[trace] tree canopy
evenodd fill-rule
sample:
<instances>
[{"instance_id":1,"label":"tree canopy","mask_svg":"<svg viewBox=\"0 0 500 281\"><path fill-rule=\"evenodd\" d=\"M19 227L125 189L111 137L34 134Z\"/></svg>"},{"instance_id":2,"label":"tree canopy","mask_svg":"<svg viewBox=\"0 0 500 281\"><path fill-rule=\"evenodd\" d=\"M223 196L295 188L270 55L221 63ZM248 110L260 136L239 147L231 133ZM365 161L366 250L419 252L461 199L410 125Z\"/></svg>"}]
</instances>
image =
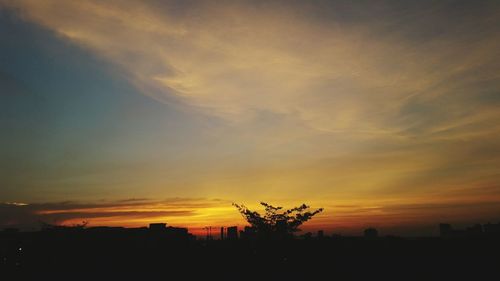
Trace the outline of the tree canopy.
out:
<instances>
[{"instance_id":1,"label":"tree canopy","mask_svg":"<svg viewBox=\"0 0 500 281\"><path fill-rule=\"evenodd\" d=\"M315 215L323 211L323 207L315 210L310 210L309 206L305 204L287 210L283 210L283 207L276 207L264 202L259 203L265 208L265 214L260 214L259 212L250 210L244 205L233 203L233 204L238 210L249 224L253 227L258 234L263 235L281 234L286 235L290 235L299 230L299 226L310 219Z\"/></svg>"}]
</instances>

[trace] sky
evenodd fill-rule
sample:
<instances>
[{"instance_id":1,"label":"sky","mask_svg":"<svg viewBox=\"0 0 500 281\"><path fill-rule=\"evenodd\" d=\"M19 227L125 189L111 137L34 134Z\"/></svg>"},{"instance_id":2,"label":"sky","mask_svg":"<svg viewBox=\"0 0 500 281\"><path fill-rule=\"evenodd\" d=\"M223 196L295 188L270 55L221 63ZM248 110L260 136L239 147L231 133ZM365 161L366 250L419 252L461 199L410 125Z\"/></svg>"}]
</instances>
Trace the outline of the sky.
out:
<instances>
[{"instance_id":1,"label":"sky","mask_svg":"<svg viewBox=\"0 0 500 281\"><path fill-rule=\"evenodd\" d=\"M460 226L500 221L500 1L120 1L0 0L0 227L36 228L41 223L73 224L88 221L90 226L106 225L143 226L156 221L200 232L204 226L245 226L245 222L231 203L241 203L255 209L261 201L290 208L303 203L325 210L303 226L304 231L322 229L328 233L359 234L365 227L377 227L382 234L413 235L436 235L438 222L449 222Z\"/></svg>"}]
</instances>

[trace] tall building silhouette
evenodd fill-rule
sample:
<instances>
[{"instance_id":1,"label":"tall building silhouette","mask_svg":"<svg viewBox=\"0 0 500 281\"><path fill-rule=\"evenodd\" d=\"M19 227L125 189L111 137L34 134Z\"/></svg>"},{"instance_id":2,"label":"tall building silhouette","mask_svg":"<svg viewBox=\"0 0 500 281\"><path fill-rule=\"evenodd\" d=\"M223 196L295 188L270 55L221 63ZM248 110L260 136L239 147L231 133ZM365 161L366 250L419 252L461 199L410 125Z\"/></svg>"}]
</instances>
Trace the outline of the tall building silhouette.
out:
<instances>
[{"instance_id":1,"label":"tall building silhouette","mask_svg":"<svg viewBox=\"0 0 500 281\"><path fill-rule=\"evenodd\" d=\"M367 238L376 238L378 237L378 233L377 229L373 228L368 228L364 230L364 237Z\"/></svg>"},{"instance_id":2,"label":"tall building silhouette","mask_svg":"<svg viewBox=\"0 0 500 281\"><path fill-rule=\"evenodd\" d=\"M234 240L238 239L238 230L237 226L233 226L231 227L227 227L227 233L226 235L228 240Z\"/></svg>"},{"instance_id":3,"label":"tall building silhouette","mask_svg":"<svg viewBox=\"0 0 500 281\"><path fill-rule=\"evenodd\" d=\"M451 225L446 223L441 223L439 224L440 236L442 237L446 237L450 236L453 232L453 229Z\"/></svg>"}]
</instances>

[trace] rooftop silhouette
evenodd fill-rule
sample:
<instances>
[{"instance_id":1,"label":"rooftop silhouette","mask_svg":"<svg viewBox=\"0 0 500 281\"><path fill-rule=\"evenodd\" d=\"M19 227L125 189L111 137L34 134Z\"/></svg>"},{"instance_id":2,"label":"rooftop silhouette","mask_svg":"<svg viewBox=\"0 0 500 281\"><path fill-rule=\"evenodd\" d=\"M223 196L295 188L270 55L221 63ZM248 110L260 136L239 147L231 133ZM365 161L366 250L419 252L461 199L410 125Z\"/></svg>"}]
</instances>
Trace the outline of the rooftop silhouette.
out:
<instances>
[{"instance_id":1,"label":"rooftop silhouette","mask_svg":"<svg viewBox=\"0 0 500 281\"><path fill-rule=\"evenodd\" d=\"M210 275L226 278L240 274L262 280L262 274L271 277L292 278L322 276L329 274L346 278L361 278L404 274L411 271L418 277L424 278L430 274L443 277L488 274L497 271L497 259L488 254L500 251L500 224L475 225L463 230L456 230L449 224L440 223L441 237L406 238L391 236L380 236L376 228L368 228L358 236L327 235L321 230L315 236L311 233L277 237L259 235L254 227L248 226L240 231L236 226L222 227L220 239L197 238L185 228L171 226L165 223L153 223L146 227L135 228L115 227L89 227L85 225L68 226L46 225L38 232L21 232L11 228L0 231L0 271L4 275L10 275L28 279L52 276L55 280L74 273L83 278L94 278L97 273L101 276L126 277L137 276L143 278L148 275L154 276L161 273L189 278L195 278Z\"/></svg>"}]
</instances>

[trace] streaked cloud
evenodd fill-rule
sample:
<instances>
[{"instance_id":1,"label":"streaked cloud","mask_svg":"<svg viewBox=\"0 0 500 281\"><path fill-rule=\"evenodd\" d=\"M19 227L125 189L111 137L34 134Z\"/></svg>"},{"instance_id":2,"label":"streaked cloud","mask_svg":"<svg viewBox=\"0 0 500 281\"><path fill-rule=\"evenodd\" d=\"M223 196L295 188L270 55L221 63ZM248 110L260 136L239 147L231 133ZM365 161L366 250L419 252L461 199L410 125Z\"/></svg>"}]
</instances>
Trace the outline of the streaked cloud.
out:
<instances>
[{"instance_id":1,"label":"streaked cloud","mask_svg":"<svg viewBox=\"0 0 500 281\"><path fill-rule=\"evenodd\" d=\"M19 206L25 206L30 205L26 203L16 202L5 202L4 204L8 205Z\"/></svg>"},{"instance_id":2,"label":"streaked cloud","mask_svg":"<svg viewBox=\"0 0 500 281\"><path fill-rule=\"evenodd\" d=\"M321 131L374 136L391 136L411 137L424 134L428 137L445 130L498 117L494 114L495 108L483 103L482 113L462 103L489 90L478 89L476 85L498 80L498 35L498 30L491 24L482 29L480 38L470 30L464 35L456 33L461 29L470 29L467 20L482 25L497 20L498 12L484 9L475 17L459 22L447 13L449 9L462 9L453 5L445 8L429 6L416 11L430 14L431 18L439 23L439 16L449 16L452 22L440 22L444 36L426 36L425 42L412 34L421 22L407 23L407 27L398 28L399 18L360 18L347 24L334 10L344 7L345 3L333 4L331 18L316 19L312 16L322 8L307 4L287 6L283 3L221 2L217 3L172 1L164 4L131 1L119 2L84 1L72 2L48 1L14 1L9 4L18 8L23 17L48 27L67 39L91 49L120 67L143 92L165 102L175 100L187 103L232 120L252 118L261 110L282 114L292 114L301 122ZM395 7L383 2L377 11L383 15L411 12L403 7ZM433 124L422 124L421 114L430 115ZM432 26L422 26L422 32L432 33Z\"/></svg>"},{"instance_id":3,"label":"streaked cloud","mask_svg":"<svg viewBox=\"0 0 500 281\"><path fill-rule=\"evenodd\" d=\"M87 221L90 226L102 225L133 226L145 226L152 222L167 222L171 224L187 224L191 227L201 227L192 221L208 212L215 211L225 206L231 206L230 202L215 199L193 198L172 198L164 200L140 199L129 199L113 201L103 201L90 203L76 202L32 203L33 204L8 202L0 204L0 227L6 227L37 228L41 222L56 224L70 225Z\"/></svg>"}]
</instances>

